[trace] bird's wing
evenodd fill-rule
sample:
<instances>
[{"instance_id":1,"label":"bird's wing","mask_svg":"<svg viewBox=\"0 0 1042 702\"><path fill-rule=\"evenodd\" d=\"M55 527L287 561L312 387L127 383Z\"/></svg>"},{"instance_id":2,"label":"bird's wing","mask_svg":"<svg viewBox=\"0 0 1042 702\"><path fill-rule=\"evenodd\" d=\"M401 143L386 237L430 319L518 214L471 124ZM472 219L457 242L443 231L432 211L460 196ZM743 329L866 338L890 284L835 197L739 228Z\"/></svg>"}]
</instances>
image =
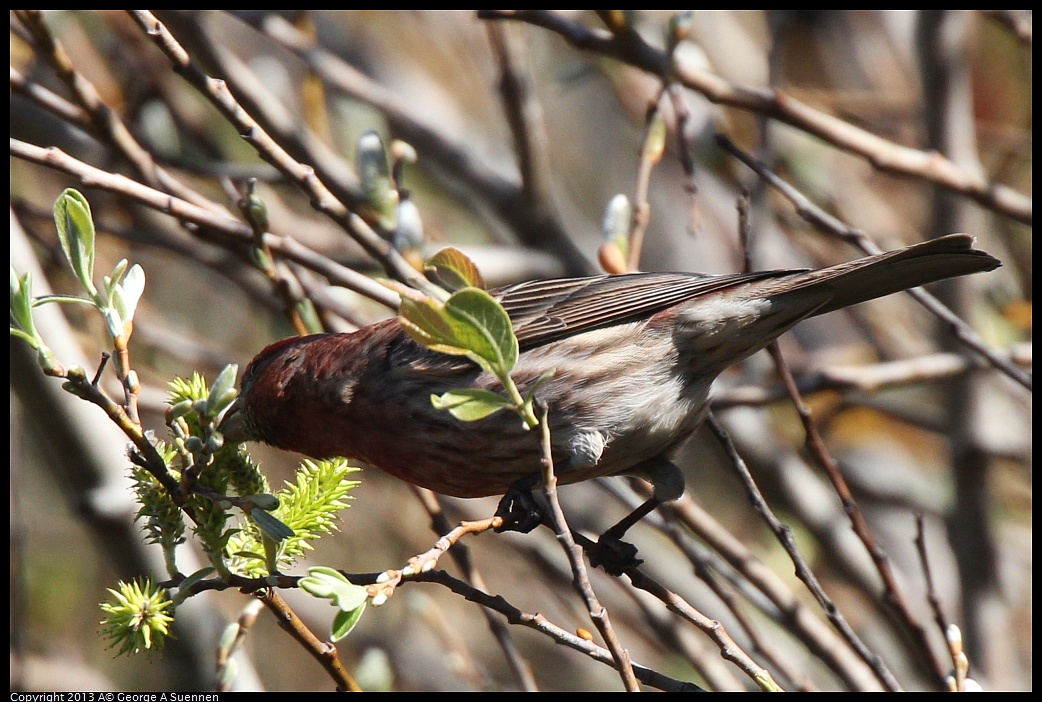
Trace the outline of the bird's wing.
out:
<instances>
[{"instance_id":1,"label":"bird's wing","mask_svg":"<svg viewBox=\"0 0 1042 702\"><path fill-rule=\"evenodd\" d=\"M747 282L787 274L793 271L769 271L746 274L708 275L685 273L639 273L525 282L493 291L510 316L521 348L530 348L586 331L645 318L679 303L699 296Z\"/></svg>"}]
</instances>

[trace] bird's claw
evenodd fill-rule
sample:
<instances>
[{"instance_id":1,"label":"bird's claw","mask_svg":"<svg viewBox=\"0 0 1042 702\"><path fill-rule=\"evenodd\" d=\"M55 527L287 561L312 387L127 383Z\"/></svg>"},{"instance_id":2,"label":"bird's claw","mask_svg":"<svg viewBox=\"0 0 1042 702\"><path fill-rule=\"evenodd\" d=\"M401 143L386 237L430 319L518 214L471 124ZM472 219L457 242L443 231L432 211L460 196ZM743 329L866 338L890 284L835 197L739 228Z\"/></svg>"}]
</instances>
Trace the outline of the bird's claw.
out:
<instances>
[{"instance_id":1,"label":"bird's claw","mask_svg":"<svg viewBox=\"0 0 1042 702\"><path fill-rule=\"evenodd\" d=\"M513 531L524 533L529 533L542 523L544 514L540 508L534 501L524 506L518 501L507 501L505 497L497 510L496 515L502 519L502 523L494 529L498 533Z\"/></svg>"},{"instance_id":2,"label":"bird's claw","mask_svg":"<svg viewBox=\"0 0 1042 702\"><path fill-rule=\"evenodd\" d=\"M588 544L585 548L591 564L595 567L600 567L613 576L623 575L628 569L637 567L644 563L642 559L636 557L638 550L634 545L606 532L594 543Z\"/></svg>"},{"instance_id":3,"label":"bird's claw","mask_svg":"<svg viewBox=\"0 0 1042 702\"><path fill-rule=\"evenodd\" d=\"M495 515L502 519L502 524L495 528L496 532L514 531L522 533L529 533L543 522L545 514L543 508L535 499L532 493L530 481L525 480L512 485L500 502Z\"/></svg>"}]
</instances>

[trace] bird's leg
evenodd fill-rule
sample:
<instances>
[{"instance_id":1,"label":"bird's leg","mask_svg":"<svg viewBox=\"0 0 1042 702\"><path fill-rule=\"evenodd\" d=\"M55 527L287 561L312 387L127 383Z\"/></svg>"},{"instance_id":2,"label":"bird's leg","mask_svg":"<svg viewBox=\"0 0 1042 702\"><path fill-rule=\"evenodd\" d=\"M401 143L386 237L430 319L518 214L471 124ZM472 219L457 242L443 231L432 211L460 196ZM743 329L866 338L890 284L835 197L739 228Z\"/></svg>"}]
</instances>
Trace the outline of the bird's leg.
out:
<instances>
[{"instance_id":1,"label":"bird's leg","mask_svg":"<svg viewBox=\"0 0 1042 702\"><path fill-rule=\"evenodd\" d=\"M502 498L495 514L503 519L503 524L495 529L496 532L515 531L522 533L528 533L541 524L544 520L545 510L534 498L533 489L541 479L540 474L533 474L521 479L512 484Z\"/></svg>"},{"instance_id":2,"label":"bird's leg","mask_svg":"<svg viewBox=\"0 0 1042 702\"><path fill-rule=\"evenodd\" d=\"M684 477L678 466L662 456L658 456L635 466L627 474L646 479L654 485L654 491L651 497L602 534L596 543L583 539L585 548L594 567L603 567L606 572L615 575L622 575L627 568L639 565L643 562L636 557L637 551L636 547L622 540L625 533L662 503L678 499L684 491ZM517 531L526 534L545 521L545 508L535 499L532 490L541 480L541 475L533 474L517 481L511 486L500 502L496 515L503 518L503 523L496 531Z\"/></svg>"},{"instance_id":3,"label":"bird's leg","mask_svg":"<svg viewBox=\"0 0 1042 702\"><path fill-rule=\"evenodd\" d=\"M683 473L676 464L660 456L644 461L628 473L648 480L654 484L653 495L601 535L595 547L588 549L591 564L595 567L603 567L605 571L613 575L622 575L626 568L640 565L643 560L636 558L637 551L636 547L622 540L622 536L633 526L663 503L676 500L683 494L684 486Z\"/></svg>"},{"instance_id":4,"label":"bird's leg","mask_svg":"<svg viewBox=\"0 0 1042 702\"><path fill-rule=\"evenodd\" d=\"M542 482L542 473L534 473L516 481L510 486L499 504L496 515L503 519L503 523L496 531L516 531L527 534L540 524L546 522L547 512L546 506L535 499L533 489ZM573 464L574 456L569 456L557 462L556 469L565 470Z\"/></svg>"},{"instance_id":5,"label":"bird's leg","mask_svg":"<svg viewBox=\"0 0 1042 702\"><path fill-rule=\"evenodd\" d=\"M636 524L662 504L663 501L653 496L637 507L622 519L603 533L601 539L610 539L619 540L627 532L629 528Z\"/></svg>"}]
</instances>

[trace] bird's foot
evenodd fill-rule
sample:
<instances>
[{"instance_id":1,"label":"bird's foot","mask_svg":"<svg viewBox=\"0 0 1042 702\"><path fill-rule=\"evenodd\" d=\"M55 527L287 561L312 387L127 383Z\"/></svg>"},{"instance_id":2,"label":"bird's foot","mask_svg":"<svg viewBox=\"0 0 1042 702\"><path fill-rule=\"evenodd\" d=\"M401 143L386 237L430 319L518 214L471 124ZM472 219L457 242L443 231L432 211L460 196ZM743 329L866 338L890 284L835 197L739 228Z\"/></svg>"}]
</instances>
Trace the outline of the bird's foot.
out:
<instances>
[{"instance_id":1,"label":"bird's foot","mask_svg":"<svg viewBox=\"0 0 1042 702\"><path fill-rule=\"evenodd\" d=\"M635 546L610 533L610 531L602 535L597 542L589 542L584 548L589 558L591 565L602 568L611 575L618 576L625 574L628 569L638 567L643 563L642 559L636 557L638 552Z\"/></svg>"},{"instance_id":2,"label":"bird's foot","mask_svg":"<svg viewBox=\"0 0 1042 702\"><path fill-rule=\"evenodd\" d=\"M531 489L538 480L538 476L533 476L516 481L508 490L500 502L495 515L503 519L502 524L495 528L495 532L516 531L522 533L529 533L543 522L545 514L544 508L535 499Z\"/></svg>"},{"instance_id":3,"label":"bird's foot","mask_svg":"<svg viewBox=\"0 0 1042 702\"><path fill-rule=\"evenodd\" d=\"M644 561L636 557L637 548L631 544L622 540L622 536L635 524L656 508L660 502L657 498L652 497L636 508L628 515L602 534L596 543L590 542L585 546L591 563L594 567L601 567L610 574L617 576L624 574L627 569L640 566Z\"/></svg>"}]
</instances>

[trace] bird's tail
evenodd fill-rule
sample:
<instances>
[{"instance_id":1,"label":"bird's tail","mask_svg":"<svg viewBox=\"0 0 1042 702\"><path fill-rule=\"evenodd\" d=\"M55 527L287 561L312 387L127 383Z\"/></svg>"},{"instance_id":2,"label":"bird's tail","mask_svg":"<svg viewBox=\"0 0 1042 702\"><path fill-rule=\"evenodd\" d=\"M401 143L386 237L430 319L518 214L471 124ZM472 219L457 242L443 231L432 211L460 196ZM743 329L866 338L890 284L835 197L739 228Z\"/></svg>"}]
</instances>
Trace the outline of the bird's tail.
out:
<instances>
[{"instance_id":1,"label":"bird's tail","mask_svg":"<svg viewBox=\"0 0 1042 702\"><path fill-rule=\"evenodd\" d=\"M952 234L901 249L867 257L814 271L805 272L789 282L793 291L820 286L832 287L832 298L813 314L822 314L911 288L954 277L992 270L1002 265L999 260L984 252L973 248L974 238L965 234Z\"/></svg>"}]
</instances>

